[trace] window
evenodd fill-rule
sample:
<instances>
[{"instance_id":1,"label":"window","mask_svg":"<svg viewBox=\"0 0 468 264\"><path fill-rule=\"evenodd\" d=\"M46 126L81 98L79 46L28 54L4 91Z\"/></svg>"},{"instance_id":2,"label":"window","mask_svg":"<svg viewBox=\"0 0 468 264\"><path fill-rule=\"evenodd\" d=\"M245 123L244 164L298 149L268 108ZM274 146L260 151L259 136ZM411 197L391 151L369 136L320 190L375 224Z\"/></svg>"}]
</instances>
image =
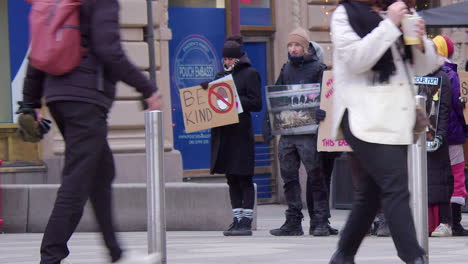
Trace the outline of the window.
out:
<instances>
[{"instance_id":1,"label":"window","mask_svg":"<svg viewBox=\"0 0 468 264\"><path fill-rule=\"evenodd\" d=\"M225 0L169 0L169 6L174 7L196 7L215 8L225 8Z\"/></svg>"}]
</instances>

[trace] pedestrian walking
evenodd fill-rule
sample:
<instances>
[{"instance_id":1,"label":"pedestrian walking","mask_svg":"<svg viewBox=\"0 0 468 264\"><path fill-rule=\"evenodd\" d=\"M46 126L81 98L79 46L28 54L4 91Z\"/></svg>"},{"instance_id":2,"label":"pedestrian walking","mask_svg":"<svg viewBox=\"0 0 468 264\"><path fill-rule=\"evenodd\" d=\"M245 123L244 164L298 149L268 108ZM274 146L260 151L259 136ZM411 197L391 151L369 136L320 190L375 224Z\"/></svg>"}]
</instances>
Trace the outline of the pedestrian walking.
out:
<instances>
[{"instance_id":1,"label":"pedestrian walking","mask_svg":"<svg viewBox=\"0 0 468 264\"><path fill-rule=\"evenodd\" d=\"M399 256L405 263L416 264L425 263L424 250L418 245L414 224L409 205L407 154L408 145L413 143L416 106L411 84L414 74L423 76L434 71L437 66L437 58L431 41L425 38L424 24L421 19L416 30L420 43L416 45L404 45L400 26L404 15L410 12L407 5L401 1L362 0L364 1L342 0L334 11L331 22L332 41L334 45L333 58L334 74L333 137L338 140L344 138L351 147L363 171L352 209L339 241L337 250L331 259L330 264L352 264L361 242L367 234L382 200L383 211Z\"/></svg>"},{"instance_id":2,"label":"pedestrian walking","mask_svg":"<svg viewBox=\"0 0 468 264\"><path fill-rule=\"evenodd\" d=\"M117 81L122 81L134 87L142 94L149 110L161 109L162 101L155 84L149 81L130 61L121 47L119 21L119 4L117 0L99 1L88 1L84 0L80 9L82 41L83 48L88 50L83 55L78 66L68 73L59 76L48 74L29 65L24 82L23 95L24 103L35 109L37 121L41 121L41 98L45 96L45 102L65 141L65 161L60 185L52 212L45 229L40 252L42 264L59 264L71 263L65 259L69 254L68 241L74 232L82 216L85 205L89 198L94 210L99 228L112 263L125 264L148 264L157 262L155 254L139 257L131 257L123 251L115 233L112 211L112 185L115 175L113 155L107 140L108 129L107 120L109 110L114 100L116 91L115 86Z\"/></svg>"}]
</instances>

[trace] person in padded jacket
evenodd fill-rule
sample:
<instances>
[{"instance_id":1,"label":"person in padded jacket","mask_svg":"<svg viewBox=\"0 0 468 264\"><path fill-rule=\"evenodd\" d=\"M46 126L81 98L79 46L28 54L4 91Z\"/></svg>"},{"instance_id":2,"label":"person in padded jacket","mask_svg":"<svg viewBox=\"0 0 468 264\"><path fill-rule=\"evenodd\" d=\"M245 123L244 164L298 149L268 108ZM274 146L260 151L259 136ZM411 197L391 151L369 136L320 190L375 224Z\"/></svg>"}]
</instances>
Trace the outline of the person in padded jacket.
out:
<instances>
[{"instance_id":1,"label":"person in padded jacket","mask_svg":"<svg viewBox=\"0 0 468 264\"><path fill-rule=\"evenodd\" d=\"M115 86L117 81L122 81L136 88L142 95L149 110L161 109L162 101L155 84L150 82L129 60L121 47L119 23L119 5L117 0L97 1L84 1L81 7L81 30L85 46L88 50L83 56L80 65L65 75L53 76L34 68L30 64L24 81L23 96L24 103L32 105L36 112L38 120L42 119L41 112L41 98L45 96L45 102L65 141L65 162L62 174L62 180L52 212L45 230L41 246L41 264L59 264L70 263L65 259L69 254L67 243L80 221L86 201L89 199L93 207L104 242L109 252L111 262L120 264L141 263L156 263L156 255L137 257L130 257L124 254L115 234L112 213L112 182L115 176L114 162L112 153L107 140L108 129L107 124L108 113L114 99L116 91Z\"/></svg>"},{"instance_id":2,"label":"person in padded jacket","mask_svg":"<svg viewBox=\"0 0 468 264\"><path fill-rule=\"evenodd\" d=\"M329 206L328 203L328 193L324 178L320 173L319 160L317 149L317 137L316 133L310 133L298 135L282 135L279 142L279 148L278 153L281 175L284 182L284 191L288 208L285 213L286 217L285 223L279 228L270 230L270 234L277 236L298 236L303 235L303 231L301 223L303 218L302 209L301 188L299 178L299 169L301 161L304 165L307 173L307 187L306 189L307 203L311 220L310 225L311 225L310 234L317 236L326 236L330 235L328 223ZM315 83L321 83L323 72L326 66L318 60L315 50L310 44L308 32L302 28L297 28L288 35L288 39L287 45L289 60L283 67L277 80L275 85L285 85Z\"/></svg>"},{"instance_id":3,"label":"person in padded jacket","mask_svg":"<svg viewBox=\"0 0 468 264\"><path fill-rule=\"evenodd\" d=\"M211 129L211 161L210 174L225 174L229 188L230 199L233 212L233 222L226 231L222 232L226 236L247 236L252 235L251 226L253 215L253 211L255 200L255 192L253 180L255 161L255 143L251 117L250 112L259 112L262 108L261 85L260 76L256 69L252 67L250 60L242 47L243 41L241 36L229 36L224 43L222 54L224 71L218 72L214 79L219 79L231 73L244 111L238 115L239 119L238 123L216 127ZM207 88L208 82L203 82L202 87Z\"/></svg>"}]
</instances>

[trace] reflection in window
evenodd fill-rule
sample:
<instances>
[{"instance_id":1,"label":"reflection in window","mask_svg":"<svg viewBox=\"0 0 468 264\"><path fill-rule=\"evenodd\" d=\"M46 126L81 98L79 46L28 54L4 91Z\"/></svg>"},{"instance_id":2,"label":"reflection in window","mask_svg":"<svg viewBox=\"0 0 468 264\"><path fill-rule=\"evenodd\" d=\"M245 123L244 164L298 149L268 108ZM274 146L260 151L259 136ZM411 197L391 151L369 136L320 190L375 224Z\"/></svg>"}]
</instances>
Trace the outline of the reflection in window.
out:
<instances>
[{"instance_id":1,"label":"reflection in window","mask_svg":"<svg viewBox=\"0 0 468 264\"><path fill-rule=\"evenodd\" d=\"M176 7L196 7L215 8L225 8L225 0L169 0L169 6Z\"/></svg>"}]
</instances>

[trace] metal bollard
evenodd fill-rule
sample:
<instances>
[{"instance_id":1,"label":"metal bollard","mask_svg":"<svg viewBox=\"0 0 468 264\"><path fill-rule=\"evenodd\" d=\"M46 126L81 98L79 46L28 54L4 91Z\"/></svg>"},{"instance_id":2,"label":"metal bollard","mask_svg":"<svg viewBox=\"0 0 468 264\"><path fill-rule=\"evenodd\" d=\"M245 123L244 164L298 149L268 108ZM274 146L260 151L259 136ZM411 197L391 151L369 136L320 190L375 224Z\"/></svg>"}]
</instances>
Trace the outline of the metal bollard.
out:
<instances>
[{"instance_id":1,"label":"metal bollard","mask_svg":"<svg viewBox=\"0 0 468 264\"><path fill-rule=\"evenodd\" d=\"M428 264L429 249L428 244L428 211L427 176L427 162L426 139L426 133L422 133L418 135L417 142L409 147L408 152L408 160L409 182L411 197L411 206L415 224L417 238L420 245L426 252L426 259ZM424 96L416 95L416 104L425 109L426 99Z\"/></svg>"},{"instance_id":2,"label":"metal bollard","mask_svg":"<svg viewBox=\"0 0 468 264\"><path fill-rule=\"evenodd\" d=\"M166 233L165 210L165 181L163 163L164 142L163 131L163 115L161 111L150 111L145 113L146 162L147 164L147 215L148 253L159 253L161 264L167 264L166 247Z\"/></svg>"}]
</instances>

